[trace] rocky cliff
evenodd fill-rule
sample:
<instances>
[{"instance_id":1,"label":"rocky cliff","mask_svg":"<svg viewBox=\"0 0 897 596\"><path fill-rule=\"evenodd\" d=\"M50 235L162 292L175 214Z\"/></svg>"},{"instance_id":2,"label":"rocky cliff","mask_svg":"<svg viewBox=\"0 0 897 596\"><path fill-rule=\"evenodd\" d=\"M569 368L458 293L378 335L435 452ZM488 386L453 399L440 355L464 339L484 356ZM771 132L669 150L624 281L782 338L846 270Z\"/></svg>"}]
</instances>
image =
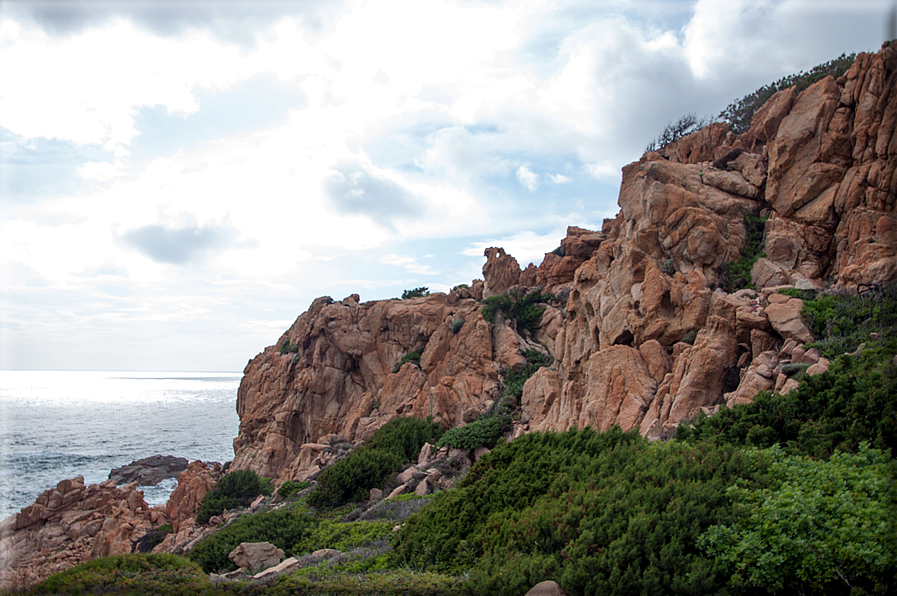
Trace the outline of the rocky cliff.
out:
<instances>
[{"instance_id":1,"label":"rocky cliff","mask_svg":"<svg viewBox=\"0 0 897 596\"><path fill-rule=\"evenodd\" d=\"M826 362L801 346L813 336L800 320L801 301L776 292L783 284L802 288L872 284L897 278L897 180L894 176L897 152L897 50L885 45L878 54L861 54L843 77L823 79L799 94L792 88L776 94L755 114L750 131L738 136L716 123L624 167L618 215L595 232L571 227L559 248L524 270L500 247L485 250L484 280L448 293L413 299L360 303L357 294L338 302L319 297L277 342L247 364L236 404L241 421L233 467L285 479L305 477L317 471L331 434L358 441L395 416L431 416L449 426L465 424L490 407L501 391L502 371L522 363L522 349L548 350L555 358L554 366L542 369L524 385L520 432L619 425L657 439L670 436L679 422L702 410L712 414L720 405L748 402L762 389L788 390L791 386L777 368L783 361ZM535 289L554 293L561 301L547 305L535 335L499 317L492 324L482 318L483 297L516 289L523 293ZM745 213L765 217L762 252L750 273L755 290L725 291L719 285L726 265L744 253L748 235ZM415 349L420 351L419 363L397 364Z\"/></svg>"}]
</instances>

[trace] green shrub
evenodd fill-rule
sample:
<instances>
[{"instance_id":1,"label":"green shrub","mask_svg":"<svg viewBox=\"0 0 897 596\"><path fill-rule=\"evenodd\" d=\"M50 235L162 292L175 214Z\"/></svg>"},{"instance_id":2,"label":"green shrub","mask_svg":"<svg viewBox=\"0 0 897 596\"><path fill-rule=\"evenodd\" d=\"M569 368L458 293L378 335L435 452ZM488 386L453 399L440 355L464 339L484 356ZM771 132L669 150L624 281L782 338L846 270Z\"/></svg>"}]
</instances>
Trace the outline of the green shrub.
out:
<instances>
[{"instance_id":1,"label":"green shrub","mask_svg":"<svg viewBox=\"0 0 897 596\"><path fill-rule=\"evenodd\" d=\"M551 366L554 360L553 356L544 353L535 349L529 349L521 353L526 357L526 363L521 369L513 369L505 372L504 381L504 395L514 398L517 405L519 404L525 382L541 368Z\"/></svg>"},{"instance_id":2,"label":"green shrub","mask_svg":"<svg viewBox=\"0 0 897 596\"><path fill-rule=\"evenodd\" d=\"M443 431L439 425L429 420L406 417L392 420L375 432L368 444L324 470L317 478L317 485L308 498L309 504L320 509L331 509L349 502L357 502L367 500L371 488L382 488L389 477L396 473L402 464L416 457L425 442L435 443Z\"/></svg>"},{"instance_id":3,"label":"green shrub","mask_svg":"<svg viewBox=\"0 0 897 596\"><path fill-rule=\"evenodd\" d=\"M502 414L503 415L486 416L460 427L448 429L436 445L438 447L446 446L461 449L472 450L482 446L489 448L494 447L498 439L512 428L512 420L510 415Z\"/></svg>"},{"instance_id":4,"label":"green shrub","mask_svg":"<svg viewBox=\"0 0 897 596\"><path fill-rule=\"evenodd\" d=\"M364 448L375 449L396 453L403 462L416 459L424 443L435 443L442 434L443 428L439 423L433 422L431 418L423 419L412 417L404 417L391 420L377 430Z\"/></svg>"},{"instance_id":5,"label":"green shrub","mask_svg":"<svg viewBox=\"0 0 897 596\"><path fill-rule=\"evenodd\" d=\"M286 481L278 488L277 493L281 498L287 499L299 492L309 487L311 483L307 481L302 481L298 482L289 480L291 481Z\"/></svg>"},{"instance_id":6,"label":"green shrub","mask_svg":"<svg viewBox=\"0 0 897 596\"><path fill-rule=\"evenodd\" d=\"M403 300L406 299L429 296L430 293L428 287L418 287L418 288L403 291L402 298Z\"/></svg>"},{"instance_id":7,"label":"green shrub","mask_svg":"<svg viewBox=\"0 0 897 596\"><path fill-rule=\"evenodd\" d=\"M893 519L897 506L897 493L893 489L897 468L897 463L882 451L873 450L863 443L856 454L837 452L828 460L816 460L801 456L787 456L778 448L750 453L753 458L769 460L769 485L752 489L734 485L726 493L734 501L738 515L735 523L710 527L699 539L699 546L727 568L732 586L740 591L759 589L774 593L803 594L887 594L897 575L897 527Z\"/></svg>"},{"instance_id":8,"label":"green shrub","mask_svg":"<svg viewBox=\"0 0 897 596\"><path fill-rule=\"evenodd\" d=\"M459 317L454 317L452 321L451 326L452 331L456 334L460 331L463 326L464 322L465 322L463 318Z\"/></svg>"},{"instance_id":9,"label":"green shrub","mask_svg":"<svg viewBox=\"0 0 897 596\"><path fill-rule=\"evenodd\" d=\"M481 314L487 322L494 323L497 311L502 311L508 319L514 320L519 331L526 329L535 334L538 328L545 307L539 303L550 302L556 298L550 293L543 294L538 289L523 296L516 288L505 293L491 296L484 299Z\"/></svg>"},{"instance_id":10,"label":"green shrub","mask_svg":"<svg viewBox=\"0 0 897 596\"><path fill-rule=\"evenodd\" d=\"M719 118L729 123L733 132L741 134L749 130L754 113L776 93L796 85L798 93L802 91L814 83L830 75L837 79L848 70L855 60L856 54L843 54L835 59L816 66L806 73L802 71L796 74L790 75L770 84L763 86L752 93L732 103L720 113Z\"/></svg>"},{"instance_id":11,"label":"green shrub","mask_svg":"<svg viewBox=\"0 0 897 596\"><path fill-rule=\"evenodd\" d=\"M24 593L30 595L44 595L117 594L174 595L206 594L210 596L231 593L224 589L216 589L206 574L194 563L183 557L170 554L151 554L145 555L129 554L95 559L53 575Z\"/></svg>"},{"instance_id":12,"label":"green shrub","mask_svg":"<svg viewBox=\"0 0 897 596\"><path fill-rule=\"evenodd\" d=\"M318 568L305 570L283 577L272 590L272 596L289 595L293 596L346 595L360 595L365 594L376 595L453 596L463 593L464 578L448 576L429 572L415 572L407 569L363 571L356 566L335 566L323 564Z\"/></svg>"},{"instance_id":13,"label":"green shrub","mask_svg":"<svg viewBox=\"0 0 897 596\"><path fill-rule=\"evenodd\" d=\"M664 260L661 264L660 268L661 272L668 276L672 276L676 273L675 263L672 257Z\"/></svg>"},{"instance_id":14,"label":"green shrub","mask_svg":"<svg viewBox=\"0 0 897 596\"><path fill-rule=\"evenodd\" d=\"M298 353L299 345L291 345L288 339L281 344L279 351L282 356L289 353Z\"/></svg>"},{"instance_id":15,"label":"green shrub","mask_svg":"<svg viewBox=\"0 0 897 596\"><path fill-rule=\"evenodd\" d=\"M519 595L542 580L555 579L569 594L700 594L723 593L727 577L724 566L703 555L697 548L697 537L711 525L733 519L724 490L738 479L753 487L755 470L733 448L708 445L690 446L675 442L650 444L635 432L623 433L616 427L602 434L588 429L558 433L532 433L498 446L475 465L457 488L436 495L427 507L408 519L394 540L394 561L400 565L451 572L469 570L472 593Z\"/></svg>"},{"instance_id":16,"label":"green shrub","mask_svg":"<svg viewBox=\"0 0 897 596\"><path fill-rule=\"evenodd\" d=\"M404 364L408 362L412 362L419 366L422 353L423 349L417 349L403 356L401 360L394 365L393 373L397 373Z\"/></svg>"},{"instance_id":17,"label":"green shrub","mask_svg":"<svg viewBox=\"0 0 897 596\"><path fill-rule=\"evenodd\" d=\"M693 345L697 337L698 331L693 329L686 332L683 336L680 341L688 344Z\"/></svg>"},{"instance_id":18,"label":"green shrub","mask_svg":"<svg viewBox=\"0 0 897 596\"><path fill-rule=\"evenodd\" d=\"M260 478L256 473L250 470L239 470L223 476L216 486L205 495L201 504L196 518L198 523L203 524L207 523L212 516L220 515L225 509L229 510L249 506L255 498L261 495L269 495L274 491L269 480Z\"/></svg>"},{"instance_id":19,"label":"green shrub","mask_svg":"<svg viewBox=\"0 0 897 596\"><path fill-rule=\"evenodd\" d=\"M897 282L892 282L880 287L867 288L864 292L853 295L845 294L819 294L813 299L805 300L801 314L805 322L814 334L821 339L806 346L809 348L817 346L825 357L830 358L856 350L860 344L865 344L867 348L882 346L889 340L897 335ZM871 339L870 334L874 332L879 334L879 339Z\"/></svg>"},{"instance_id":20,"label":"green shrub","mask_svg":"<svg viewBox=\"0 0 897 596\"><path fill-rule=\"evenodd\" d=\"M743 218L746 234L745 243L737 260L726 264L718 270L719 280L719 286L729 294L743 288L753 288L751 281L751 269L758 259L766 254L762 252L765 224L770 215L760 216L744 209Z\"/></svg>"},{"instance_id":21,"label":"green shrub","mask_svg":"<svg viewBox=\"0 0 897 596\"><path fill-rule=\"evenodd\" d=\"M872 447L897 453L897 369L893 359L897 352L897 337L892 337L884 346L865 350L856 356L843 355L836 358L825 373L805 378L797 388L784 396L767 392L759 393L752 403L721 410L713 418L700 416L691 423L680 423L675 438L693 443L705 441L763 448L778 444L788 453L828 458L835 450L855 452L861 442L868 441Z\"/></svg>"},{"instance_id":22,"label":"green shrub","mask_svg":"<svg viewBox=\"0 0 897 596\"><path fill-rule=\"evenodd\" d=\"M467 284L462 283L457 285L452 288L452 291L456 291L462 289L468 289L471 287Z\"/></svg>"},{"instance_id":23,"label":"green shrub","mask_svg":"<svg viewBox=\"0 0 897 596\"><path fill-rule=\"evenodd\" d=\"M242 542L268 542L290 554L302 540L310 536L317 521L301 507L285 508L240 517L219 531L198 543L188 554L190 560L195 562L207 573L215 573L232 570L236 568L232 561L228 558L228 554Z\"/></svg>"}]
</instances>

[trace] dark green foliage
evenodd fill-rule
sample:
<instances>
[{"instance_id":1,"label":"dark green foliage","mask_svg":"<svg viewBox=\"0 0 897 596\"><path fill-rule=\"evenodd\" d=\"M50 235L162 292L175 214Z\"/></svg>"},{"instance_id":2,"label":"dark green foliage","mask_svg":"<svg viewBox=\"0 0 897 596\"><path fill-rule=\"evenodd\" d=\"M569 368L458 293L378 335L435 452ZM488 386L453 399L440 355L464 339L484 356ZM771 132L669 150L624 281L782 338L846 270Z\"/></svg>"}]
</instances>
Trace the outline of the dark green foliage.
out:
<instances>
[{"instance_id":1,"label":"dark green foliage","mask_svg":"<svg viewBox=\"0 0 897 596\"><path fill-rule=\"evenodd\" d=\"M862 288L862 292L855 295L821 294L812 299L807 299L801 312L803 319L819 340L808 345L808 347L818 347L824 356L830 358L856 350L863 342L868 347L880 346L897 335L897 282L893 282L880 287ZM880 334L878 339L869 338L872 332Z\"/></svg>"},{"instance_id":2,"label":"dark green foliage","mask_svg":"<svg viewBox=\"0 0 897 596\"><path fill-rule=\"evenodd\" d=\"M281 344L279 351L280 354L283 355L290 353L298 353L299 345L291 345L288 339Z\"/></svg>"},{"instance_id":3,"label":"dark green foliage","mask_svg":"<svg viewBox=\"0 0 897 596\"><path fill-rule=\"evenodd\" d=\"M675 122L668 123L659 136L648 144L645 149L645 152L658 151L680 138L695 132L712 123L714 119L707 117L699 118L692 112L681 117Z\"/></svg>"},{"instance_id":4,"label":"dark green foliage","mask_svg":"<svg viewBox=\"0 0 897 596\"><path fill-rule=\"evenodd\" d=\"M664 260L661 264L660 269L662 273L669 276L673 276L676 272L675 263L672 257Z\"/></svg>"},{"instance_id":5,"label":"dark green foliage","mask_svg":"<svg viewBox=\"0 0 897 596\"><path fill-rule=\"evenodd\" d=\"M680 341L688 344L693 345L696 339L698 331L693 329L686 332L683 336Z\"/></svg>"},{"instance_id":6,"label":"dark green foliage","mask_svg":"<svg viewBox=\"0 0 897 596\"><path fill-rule=\"evenodd\" d=\"M436 495L429 506L410 518L393 543L396 562L417 568L470 569L473 593L518 595L545 579L556 579L569 594L708 594L725 592L725 569L701 554L696 545L697 537L709 526L732 519L724 490L737 479L750 479L753 473L735 450L703 444L695 448L678 442L649 444L635 432L623 433L616 427L602 434L588 429L560 433L532 433L498 446L473 467L457 489Z\"/></svg>"},{"instance_id":7,"label":"dark green foliage","mask_svg":"<svg viewBox=\"0 0 897 596\"><path fill-rule=\"evenodd\" d=\"M452 321L451 326L452 331L456 334L460 331L463 326L464 322L465 322L463 318L459 317L454 317Z\"/></svg>"},{"instance_id":8,"label":"dark green foliage","mask_svg":"<svg viewBox=\"0 0 897 596\"><path fill-rule=\"evenodd\" d=\"M419 366L420 360L422 353L423 349L417 349L403 356L401 360L394 365L393 373L397 373L404 364L408 362L412 362Z\"/></svg>"},{"instance_id":9,"label":"dark green foliage","mask_svg":"<svg viewBox=\"0 0 897 596\"><path fill-rule=\"evenodd\" d=\"M516 288L502 294L490 296L483 301L484 305L481 311L483 317L487 322L494 323L497 311L502 311L506 318L515 320L518 331L529 330L533 335L537 331L545 307L541 303L550 302L556 298L550 293L543 294L538 289L523 296Z\"/></svg>"},{"instance_id":10,"label":"dark green foliage","mask_svg":"<svg viewBox=\"0 0 897 596\"><path fill-rule=\"evenodd\" d=\"M371 488L383 488L385 481L396 472L403 463L416 457L425 442L435 443L441 435L441 427L431 421L409 417L395 419L378 429L366 445L324 470L317 479L318 484L308 497L309 504L320 509L331 509L349 502L359 502L367 499Z\"/></svg>"},{"instance_id":11,"label":"dark green foliage","mask_svg":"<svg viewBox=\"0 0 897 596\"><path fill-rule=\"evenodd\" d=\"M503 396L488 413L479 419L464 426L451 429L444 434L437 445L439 447L447 446L469 450L482 446L492 448L502 435L511 430L513 414L520 404L524 383L543 366L550 366L554 360L552 356L535 349L530 349L522 353L526 359L526 363L522 368L505 371Z\"/></svg>"},{"instance_id":12,"label":"dark green foliage","mask_svg":"<svg viewBox=\"0 0 897 596\"><path fill-rule=\"evenodd\" d=\"M239 470L225 475L221 479L215 487L205 495L196 518L198 523L203 524L207 523L211 517L222 513L225 509L229 510L249 506L256 497L263 494L268 496L273 492L273 488L270 484L269 480L260 478L256 473L250 470Z\"/></svg>"},{"instance_id":13,"label":"dark green foliage","mask_svg":"<svg viewBox=\"0 0 897 596\"><path fill-rule=\"evenodd\" d=\"M430 293L428 287L418 287L418 288L403 291L402 298L403 300L413 298L424 297L429 296Z\"/></svg>"},{"instance_id":14,"label":"dark green foliage","mask_svg":"<svg viewBox=\"0 0 897 596\"><path fill-rule=\"evenodd\" d=\"M799 364L791 363L786 363L781 366L781 372L787 376L799 381L803 378L806 371L811 365L808 363Z\"/></svg>"},{"instance_id":15,"label":"dark green foliage","mask_svg":"<svg viewBox=\"0 0 897 596\"><path fill-rule=\"evenodd\" d=\"M453 596L464 593L463 589L464 579L440 574L414 572L406 569L388 570L365 570L356 565L334 566L324 562L318 567L302 570L298 573L283 577L267 594L274 596L320 596L327 595L340 596L369 594L373 596Z\"/></svg>"},{"instance_id":16,"label":"dark green foliage","mask_svg":"<svg viewBox=\"0 0 897 596\"><path fill-rule=\"evenodd\" d=\"M196 562L206 573L216 573L237 568L229 558L228 554L242 542L268 542L290 554L298 544L311 535L315 521L303 508L285 508L241 517L211 536L201 541L188 555L191 561Z\"/></svg>"},{"instance_id":17,"label":"dark green foliage","mask_svg":"<svg viewBox=\"0 0 897 596\"><path fill-rule=\"evenodd\" d=\"M457 285L452 288L452 291L456 291L462 289L469 289L470 285L462 283Z\"/></svg>"},{"instance_id":18,"label":"dark green foliage","mask_svg":"<svg viewBox=\"0 0 897 596\"><path fill-rule=\"evenodd\" d=\"M759 257L764 256L763 249L763 239L765 224L770 215L761 216L745 210L743 216L746 233L745 243L738 259L728 263L718 271L720 281L719 286L724 290L729 293L745 288L752 288L750 272Z\"/></svg>"},{"instance_id":19,"label":"dark green foliage","mask_svg":"<svg viewBox=\"0 0 897 596\"><path fill-rule=\"evenodd\" d=\"M101 558L86 562L50 577L24 593L30 595L59 595L104 594L179 595L204 594L208 595L227 594L229 590L216 588L206 574L194 563L185 558L170 554L155 554L141 555L133 554Z\"/></svg>"},{"instance_id":20,"label":"dark green foliage","mask_svg":"<svg viewBox=\"0 0 897 596\"><path fill-rule=\"evenodd\" d=\"M897 508L897 491L892 490L897 476L897 463L883 452L862 445L856 454L837 452L827 461L798 456L786 456L777 447L748 454L755 459L770 460L767 486L750 489L734 485L726 492L736 505L737 518L735 523L710 527L699 539L700 547L727 567L732 585L742 589L763 589L773 593L802 594L889 594L894 582L897 565L897 528L893 515Z\"/></svg>"},{"instance_id":21,"label":"dark green foliage","mask_svg":"<svg viewBox=\"0 0 897 596\"><path fill-rule=\"evenodd\" d=\"M788 454L801 454L817 457L827 457L836 450L854 452L862 441L868 441L875 448L897 453L897 366L893 361L897 348L897 337L892 336L885 346L862 351L858 356L843 355L835 359L827 372L804 379L798 388L783 396L761 391L752 403L721 410L717 415L707 418L699 416L692 424L680 424L675 438L693 443L704 441L765 448L779 443Z\"/></svg>"},{"instance_id":22,"label":"dark green foliage","mask_svg":"<svg viewBox=\"0 0 897 596\"><path fill-rule=\"evenodd\" d=\"M551 366L554 360L552 356L535 349L529 349L522 353L526 359L526 363L522 369L513 369L506 372L504 380L505 389L504 395L512 397L519 403L522 393L524 384L539 368Z\"/></svg>"},{"instance_id":23,"label":"dark green foliage","mask_svg":"<svg viewBox=\"0 0 897 596\"><path fill-rule=\"evenodd\" d=\"M483 417L464 426L450 429L445 433L437 444L438 447L448 446L461 449L472 450L482 446L489 448L494 447L498 439L512 428L512 419L508 414Z\"/></svg>"},{"instance_id":24,"label":"dark green foliage","mask_svg":"<svg viewBox=\"0 0 897 596\"><path fill-rule=\"evenodd\" d=\"M434 443L442 434L443 430L440 424L432 421L432 419L423 419L411 417L393 419L377 430L366 445L365 449L376 449L396 453L401 459L403 463L412 459L416 460L422 446L425 442Z\"/></svg>"},{"instance_id":25,"label":"dark green foliage","mask_svg":"<svg viewBox=\"0 0 897 596\"><path fill-rule=\"evenodd\" d=\"M796 86L799 93L814 83L828 76L832 76L836 79L846 72L855 60L856 54L844 54L833 60L818 65L806 72L800 72L783 78L771 84L765 85L752 93L731 104L719 114L719 118L729 123L733 131L738 135L749 130L754 113L770 98L779 91Z\"/></svg>"},{"instance_id":26,"label":"dark green foliage","mask_svg":"<svg viewBox=\"0 0 897 596\"><path fill-rule=\"evenodd\" d=\"M285 499L289 498L295 494L309 487L311 483L307 481L295 482L297 481L286 481L278 488L277 493L279 496Z\"/></svg>"}]
</instances>

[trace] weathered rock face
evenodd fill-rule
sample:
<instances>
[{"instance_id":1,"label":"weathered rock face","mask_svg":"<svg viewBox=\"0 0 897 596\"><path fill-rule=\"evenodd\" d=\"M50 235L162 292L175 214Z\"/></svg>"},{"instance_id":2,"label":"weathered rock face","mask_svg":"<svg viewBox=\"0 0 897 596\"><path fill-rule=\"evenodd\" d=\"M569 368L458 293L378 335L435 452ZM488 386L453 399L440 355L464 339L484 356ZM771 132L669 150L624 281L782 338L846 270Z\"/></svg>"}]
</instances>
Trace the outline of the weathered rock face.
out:
<instances>
[{"instance_id":1,"label":"weathered rock face","mask_svg":"<svg viewBox=\"0 0 897 596\"><path fill-rule=\"evenodd\" d=\"M217 463L207 464L199 460L190 463L187 467L178 477L178 485L170 496L166 506L168 517L176 534L180 531L181 525L185 520L195 517L204 497L216 484L222 472L221 466Z\"/></svg>"},{"instance_id":2,"label":"weathered rock face","mask_svg":"<svg viewBox=\"0 0 897 596\"><path fill-rule=\"evenodd\" d=\"M144 459L134 461L128 465L110 470L109 479L114 480L117 485L126 484L136 482L138 486L154 486L163 480L178 477L179 473L187 469L188 461L185 457L165 456L158 454Z\"/></svg>"},{"instance_id":3,"label":"weathered rock face","mask_svg":"<svg viewBox=\"0 0 897 596\"><path fill-rule=\"evenodd\" d=\"M314 470L323 452L321 437L333 433L351 441L364 439L393 416L432 416L450 426L470 422L500 394L501 369L521 364L520 350L540 344L556 358L553 367L539 371L523 388L521 430L560 430L582 426L636 428L651 438L669 437L681 421L701 411L712 413L722 405L748 402L762 389L786 390L794 386L776 367L791 358L779 355L785 345L813 340L799 316L801 301L778 293L778 286L822 287L824 281L846 287L897 279L897 96L897 51L887 46L876 54L863 54L840 80L824 79L799 94L793 89L781 91L755 114L750 130L738 137L717 123L624 167L617 218L605 221L600 232L570 227L559 248L547 254L541 265L524 269L500 247L485 250L484 281L447 295L359 304L357 295L336 303L327 298L317 299L278 342L249 363L239 392L240 435L235 442L235 467L284 478ZM537 287L562 299L546 309L535 337L522 337L499 316L492 325L480 317L481 299L517 287L523 292ZM756 291L744 290L729 294L718 288L721 267L738 258L747 240L743 212L766 215L764 253L751 272ZM411 363L392 371L403 355L422 349L419 366ZM465 321L456 334L450 324L455 317ZM297 351L279 353L285 341Z\"/></svg>"},{"instance_id":4,"label":"weathered rock face","mask_svg":"<svg viewBox=\"0 0 897 596\"><path fill-rule=\"evenodd\" d=\"M110 479L98 485L85 486L83 476L68 480L63 480L57 486L42 493L34 504L0 523L0 589L24 589L53 574L94 558L132 552L134 543L152 528L167 521L164 509L149 507L134 483L120 488Z\"/></svg>"}]
</instances>

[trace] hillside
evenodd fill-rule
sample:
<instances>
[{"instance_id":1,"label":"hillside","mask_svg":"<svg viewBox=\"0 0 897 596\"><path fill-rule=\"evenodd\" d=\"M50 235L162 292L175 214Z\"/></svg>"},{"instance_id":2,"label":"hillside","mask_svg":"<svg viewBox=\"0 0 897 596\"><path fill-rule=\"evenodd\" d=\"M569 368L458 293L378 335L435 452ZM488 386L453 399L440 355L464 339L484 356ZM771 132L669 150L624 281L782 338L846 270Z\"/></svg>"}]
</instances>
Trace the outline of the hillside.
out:
<instances>
[{"instance_id":1,"label":"hillside","mask_svg":"<svg viewBox=\"0 0 897 596\"><path fill-rule=\"evenodd\" d=\"M211 583L200 569L178 557L106 559L54 579L65 592L68 580L125 592L131 577L152 577L162 594L183 578L185 593L320 593L319 582L336 576L334 593L375 577L384 593L522 593L542 580L556 580L570 593L889 593L895 584L893 501L897 360L897 49L886 43L877 54L860 54L844 75L772 94L741 135L719 122L672 141L624 168L617 216L595 231L571 227L556 249L525 270L501 248L486 248L483 278L442 293L379 301L318 297L280 338L247 363L236 403L241 425L228 469L191 462L166 507L149 507L134 486L84 486L83 479L65 480L0 527L0 587L21 589L91 558L145 551L187 554L207 572L225 570L233 541L267 539L298 558L303 573L252 583ZM239 478L252 486L237 502L226 501L221 488ZM415 506L384 498L383 491L418 491ZM329 567L311 554L336 548L342 551ZM775 525L751 515L759 503L778 520ZM832 564L819 565L800 557L802 550ZM293 495L265 496L274 487L291 488Z\"/></svg>"}]
</instances>

